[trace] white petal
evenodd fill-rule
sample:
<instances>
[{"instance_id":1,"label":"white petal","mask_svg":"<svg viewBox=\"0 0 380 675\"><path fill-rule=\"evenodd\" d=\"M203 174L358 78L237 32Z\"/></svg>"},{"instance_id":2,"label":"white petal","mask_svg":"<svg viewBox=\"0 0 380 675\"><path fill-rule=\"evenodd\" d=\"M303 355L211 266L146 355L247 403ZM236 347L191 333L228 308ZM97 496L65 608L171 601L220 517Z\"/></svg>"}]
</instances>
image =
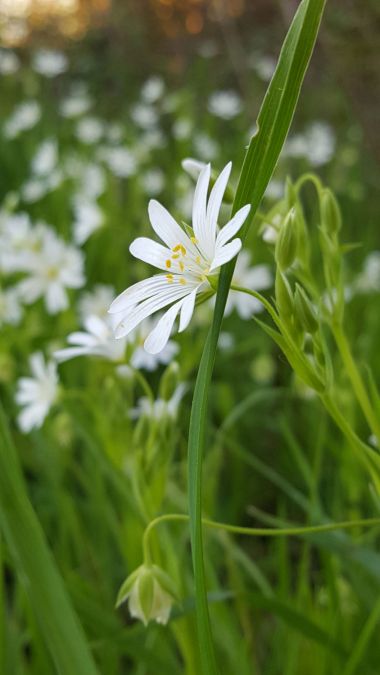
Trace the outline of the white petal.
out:
<instances>
[{"instance_id":1,"label":"white petal","mask_svg":"<svg viewBox=\"0 0 380 675\"><path fill-rule=\"evenodd\" d=\"M222 228L217 237L216 242L216 249L225 244L237 233L242 226L248 215L251 207L250 205L246 205L240 209L226 225Z\"/></svg>"},{"instance_id":2,"label":"white petal","mask_svg":"<svg viewBox=\"0 0 380 675\"><path fill-rule=\"evenodd\" d=\"M135 257L143 261L160 269L167 269L166 260L170 257L172 252L153 240L143 237L141 237L134 240L130 246L129 251Z\"/></svg>"},{"instance_id":3,"label":"white petal","mask_svg":"<svg viewBox=\"0 0 380 675\"><path fill-rule=\"evenodd\" d=\"M151 200L149 203L148 210L150 221L155 232L160 238L170 249L180 243L188 249L195 253L195 249L189 238L168 211L156 200Z\"/></svg>"},{"instance_id":4,"label":"white petal","mask_svg":"<svg viewBox=\"0 0 380 675\"><path fill-rule=\"evenodd\" d=\"M85 332L81 332L77 331L79 332L74 332L70 334L67 338L67 342L74 345L84 347L90 347L95 345L99 342L94 336L89 334Z\"/></svg>"},{"instance_id":5,"label":"white petal","mask_svg":"<svg viewBox=\"0 0 380 675\"><path fill-rule=\"evenodd\" d=\"M192 219L192 224L195 236L198 241L197 245L204 255L208 256L212 255L212 250L209 249L209 240L207 234L206 211L208 187L209 185L211 168L209 163L202 170L199 176L196 186L193 200Z\"/></svg>"},{"instance_id":6,"label":"white petal","mask_svg":"<svg viewBox=\"0 0 380 675\"><path fill-rule=\"evenodd\" d=\"M168 283L168 278L164 275L155 275L155 276L148 278L129 287L115 298L110 307L109 313L116 314L123 311L128 308L137 304L141 300L167 287Z\"/></svg>"},{"instance_id":7,"label":"white petal","mask_svg":"<svg viewBox=\"0 0 380 675\"><path fill-rule=\"evenodd\" d=\"M211 191L207 207L207 230L210 244L211 243L213 247L215 243L215 236L219 213L221 206L225 190L231 173L232 164L230 161L223 170L216 181Z\"/></svg>"},{"instance_id":8,"label":"white petal","mask_svg":"<svg viewBox=\"0 0 380 675\"><path fill-rule=\"evenodd\" d=\"M97 338L101 340L105 340L109 336L110 332L109 328L105 321L99 317L95 315L91 315L85 318L84 324L87 331Z\"/></svg>"},{"instance_id":9,"label":"white petal","mask_svg":"<svg viewBox=\"0 0 380 675\"><path fill-rule=\"evenodd\" d=\"M183 299L175 304L166 312L164 314L158 322L156 326L146 339L144 343L144 347L148 353L156 354L162 351L168 342L174 322L183 303Z\"/></svg>"},{"instance_id":10,"label":"white petal","mask_svg":"<svg viewBox=\"0 0 380 675\"><path fill-rule=\"evenodd\" d=\"M81 347L70 347L72 348L67 348L60 350L55 351L53 354L54 358L60 363L62 363L73 358L84 355L91 354L91 348Z\"/></svg>"},{"instance_id":11,"label":"white petal","mask_svg":"<svg viewBox=\"0 0 380 675\"><path fill-rule=\"evenodd\" d=\"M179 333L185 330L189 324L190 321L193 314L197 292L199 288L195 288L190 294L183 302L181 309L179 328Z\"/></svg>"},{"instance_id":12,"label":"white petal","mask_svg":"<svg viewBox=\"0 0 380 675\"><path fill-rule=\"evenodd\" d=\"M222 247L218 250L210 267L210 271L212 271L229 261L237 255L241 248L242 244L240 239L236 238L231 242Z\"/></svg>"}]
</instances>

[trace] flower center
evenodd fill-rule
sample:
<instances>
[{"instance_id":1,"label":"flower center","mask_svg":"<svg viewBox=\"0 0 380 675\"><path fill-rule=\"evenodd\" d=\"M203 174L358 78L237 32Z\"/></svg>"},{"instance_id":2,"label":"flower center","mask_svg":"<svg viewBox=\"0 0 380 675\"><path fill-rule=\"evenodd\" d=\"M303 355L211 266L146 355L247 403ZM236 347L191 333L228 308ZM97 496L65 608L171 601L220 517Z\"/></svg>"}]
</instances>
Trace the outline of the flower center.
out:
<instances>
[{"instance_id":1,"label":"flower center","mask_svg":"<svg viewBox=\"0 0 380 675\"><path fill-rule=\"evenodd\" d=\"M209 273L209 268L203 256L197 247L197 254L195 255L192 253L188 252L184 245L179 243L171 248L171 256L165 260L166 269L185 275L186 273L196 277L205 282ZM174 281L174 274L171 272L166 275L169 284ZM190 239L196 248L198 242L195 236ZM183 275L179 281L183 285L187 284L186 279Z\"/></svg>"}]
</instances>

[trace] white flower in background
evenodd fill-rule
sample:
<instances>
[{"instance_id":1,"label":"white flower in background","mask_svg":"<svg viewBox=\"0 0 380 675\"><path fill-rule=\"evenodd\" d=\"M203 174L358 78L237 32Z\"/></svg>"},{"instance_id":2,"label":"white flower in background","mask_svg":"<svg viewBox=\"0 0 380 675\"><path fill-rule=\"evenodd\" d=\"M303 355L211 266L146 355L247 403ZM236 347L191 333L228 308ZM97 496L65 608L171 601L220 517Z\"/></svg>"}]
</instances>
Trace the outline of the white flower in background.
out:
<instances>
[{"instance_id":1,"label":"white flower in background","mask_svg":"<svg viewBox=\"0 0 380 675\"><path fill-rule=\"evenodd\" d=\"M75 243L79 245L83 245L93 233L103 225L104 221L104 215L102 210L96 202L82 199L77 195L74 199L74 207L73 235Z\"/></svg>"},{"instance_id":2,"label":"white flower in background","mask_svg":"<svg viewBox=\"0 0 380 675\"><path fill-rule=\"evenodd\" d=\"M272 179L269 183L267 187L265 192L265 196L270 199L277 201L283 198L284 194L284 184L281 180Z\"/></svg>"},{"instance_id":3,"label":"white flower in background","mask_svg":"<svg viewBox=\"0 0 380 675\"><path fill-rule=\"evenodd\" d=\"M120 144L124 136L124 127L120 124L116 122L109 124L106 130L106 137L109 142L114 143Z\"/></svg>"},{"instance_id":4,"label":"white flower in background","mask_svg":"<svg viewBox=\"0 0 380 675\"><path fill-rule=\"evenodd\" d=\"M88 316L92 315L104 320L108 319L108 310L115 294L114 288L112 286L101 284L97 284L92 291L84 292L80 298L78 304L78 308L81 319L83 323Z\"/></svg>"},{"instance_id":5,"label":"white flower in background","mask_svg":"<svg viewBox=\"0 0 380 675\"><path fill-rule=\"evenodd\" d=\"M79 141L87 145L91 145L96 143L100 141L103 136L105 130L104 123L96 117L84 117L78 121L76 128L75 134Z\"/></svg>"},{"instance_id":6,"label":"white flower in background","mask_svg":"<svg viewBox=\"0 0 380 675\"><path fill-rule=\"evenodd\" d=\"M185 158L181 163L183 169L195 180L197 180L199 175L206 164L200 161L193 158Z\"/></svg>"},{"instance_id":7,"label":"white flower in background","mask_svg":"<svg viewBox=\"0 0 380 675\"><path fill-rule=\"evenodd\" d=\"M217 143L210 136L205 133L199 133L194 136L193 141L195 151L197 156L198 156L202 159L212 159L216 157L219 151L219 147Z\"/></svg>"},{"instance_id":8,"label":"white flower in background","mask_svg":"<svg viewBox=\"0 0 380 675\"><path fill-rule=\"evenodd\" d=\"M327 124L323 122L315 122L302 134L297 134L290 137L285 145L283 155L295 158L305 157L313 166L321 166L329 162L332 158L334 154L336 142L335 136L331 127Z\"/></svg>"},{"instance_id":9,"label":"white flower in background","mask_svg":"<svg viewBox=\"0 0 380 675\"><path fill-rule=\"evenodd\" d=\"M8 139L14 139L21 133L34 127L40 119L41 115L41 109L39 104L35 101L31 100L32 101L24 101L17 106L10 117L5 121L3 129L3 135Z\"/></svg>"},{"instance_id":10,"label":"white flower in background","mask_svg":"<svg viewBox=\"0 0 380 675\"><path fill-rule=\"evenodd\" d=\"M154 103L163 96L165 87L164 82L161 77L156 76L152 76L145 82L141 90L141 97L145 103Z\"/></svg>"},{"instance_id":11,"label":"white flower in background","mask_svg":"<svg viewBox=\"0 0 380 675\"><path fill-rule=\"evenodd\" d=\"M17 325L19 324L23 316L23 312L18 291L16 287L11 287L4 289L0 289L0 327L4 324Z\"/></svg>"},{"instance_id":12,"label":"white flower in background","mask_svg":"<svg viewBox=\"0 0 380 675\"><path fill-rule=\"evenodd\" d=\"M19 282L18 286L22 300L27 304L30 304L43 297L48 314L54 314L67 309L68 303L67 288L80 288L85 282L83 267L83 256L81 251L59 239L53 230L47 229L43 238L40 250L29 256L25 263L24 270L28 276Z\"/></svg>"},{"instance_id":13,"label":"white flower in background","mask_svg":"<svg viewBox=\"0 0 380 675\"><path fill-rule=\"evenodd\" d=\"M47 176L55 169L58 159L58 155L57 142L53 139L46 139L39 146L32 160L31 169L33 174L37 176Z\"/></svg>"},{"instance_id":14,"label":"white flower in background","mask_svg":"<svg viewBox=\"0 0 380 675\"><path fill-rule=\"evenodd\" d=\"M96 200L100 195L104 193L106 186L106 175L103 167L95 163L85 163L78 157L70 156L65 164L65 173L67 177L74 181L77 192L75 198L81 199Z\"/></svg>"},{"instance_id":15,"label":"white flower in background","mask_svg":"<svg viewBox=\"0 0 380 675\"><path fill-rule=\"evenodd\" d=\"M56 365L53 361L46 362L41 352L36 352L30 358L30 366L33 377L23 377L18 380L18 388L15 397L17 403L23 408L18 417L18 423L20 428L24 433L28 433L34 428L40 428L54 403L57 399L58 393L58 378Z\"/></svg>"},{"instance_id":16,"label":"white flower in background","mask_svg":"<svg viewBox=\"0 0 380 675\"><path fill-rule=\"evenodd\" d=\"M136 173L137 169L136 161L134 156L129 149L121 147L102 147L98 153L99 158L103 161L114 175L121 178L126 178Z\"/></svg>"},{"instance_id":17,"label":"white flower in background","mask_svg":"<svg viewBox=\"0 0 380 675\"><path fill-rule=\"evenodd\" d=\"M217 223L223 197L231 171L231 162L224 169L216 181L207 200L211 168L208 164L200 174L195 190L192 215L192 230L186 233L163 206L155 200L150 201L148 210L151 224L155 232L165 245L144 237L140 237L133 241L129 251L137 258L160 269L164 270L166 274L159 274L133 285L118 296L110 306L110 313L118 315L118 324L115 335L119 338L129 334L147 317L158 312L170 305L170 309L165 312L145 341L144 346L147 351L153 354L160 352L166 345L176 318L180 313L179 332L185 330L191 320L197 295L203 291L212 289L208 279L218 274L221 266L237 255L241 247L241 239L234 237L242 226L250 210L250 205L243 206L219 232Z\"/></svg>"},{"instance_id":18,"label":"white flower in background","mask_svg":"<svg viewBox=\"0 0 380 675\"><path fill-rule=\"evenodd\" d=\"M250 64L255 72L256 72L259 78L266 82L270 81L275 71L277 62L275 58L271 56L254 53L250 60Z\"/></svg>"},{"instance_id":19,"label":"white flower in background","mask_svg":"<svg viewBox=\"0 0 380 675\"><path fill-rule=\"evenodd\" d=\"M48 185L45 180L38 178L32 178L24 182L20 189L22 200L27 203L34 203L42 199L49 191Z\"/></svg>"},{"instance_id":20,"label":"white flower in background","mask_svg":"<svg viewBox=\"0 0 380 675\"><path fill-rule=\"evenodd\" d=\"M178 140L185 140L189 139L193 131L193 124L191 120L187 118L180 118L174 122L172 130L174 138Z\"/></svg>"},{"instance_id":21,"label":"white flower in background","mask_svg":"<svg viewBox=\"0 0 380 675\"><path fill-rule=\"evenodd\" d=\"M160 129L151 129L139 134L137 143L135 144L133 149L135 158L140 161L145 160L151 160L150 155L152 150L163 148L167 146L167 142L164 135Z\"/></svg>"},{"instance_id":22,"label":"white flower in background","mask_svg":"<svg viewBox=\"0 0 380 675\"><path fill-rule=\"evenodd\" d=\"M219 338L218 344L219 348L223 351L228 351L232 350L235 344L235 341L234 336L229 333L225 332L221 332Z\"/></svg>"},{"instance_id":23,"label":"white flower in background","mask_svg":"<svg viewBox=\"0 0 380 675\"><path fill-rule=\"evenodd\" d=\"M20 66L20 61L18 57L15 53L8 49L0 49L0 74L5 75L10 75L14 74L19 70Z\"/></svg>"},{"instance_id":24,"label":"white flower in background","mask_svg":"<svg viewBox=\"0 0 380 675\"><path fill-rule=\"evenodd\" d=\"M73 119L87 113L93 104L92 100L89 95L85 84L81 83L72 87L68 95L60 104L59 110L62 116L69 119Z\"/></svg>"},{"instance_id":25,"label":"white flower in background","mask_svg":"<svg viewBox=\"0 0 380 675\"><path fill-rule=\"evenodd\" d=\"M156 126L158 122L158 116L156 110L150 105L143 103L136 103L132 108L130 113L132 120L141 128L146 130L152 128Z\"/></svg>"},{"instance_id":26,"label":"white flower in background","mask_svg":"<svg viewBox=\"0 0 380 675\"><path fill-rule=\"evenodd\" d=\"M105 320L93 315L84 319L84 331L80 331L69 334L67 341L71 346L54 352L54 358L61 363L76 357L83 356L94 356L101 357L114 362L119 362L124 359L127 337L119 341L115 339L109 316Z\"/></svg>"},{"instance_id":27,"label":"white flower in background","mask_svg":"<svg viewBox=\"0 0 380 675\"><path fill-rule=\"evenodd\" d=\"M244 249L238 257L233 277L233 284L251 290L260 291L268 288L272 286L273 282L271 271L268 265L263 264L254 266L251 266L250 253ZM260 312L263 308L261 303L257 299L242 292L231 290L228 296L225 312L228 316L235 308L241 319L247 319L251 318L253 314Z\"/></svg>"},{"instance_id":28,"label":"white flower in background","mask_svg":"<svg viewBox=\"0 0 380 675\"><path fill-rule=\"evenodd\" d=\"M143 369L151 372L155 370L161 365L166 365L170 363L178 353L179 347L174 341L169 340L163 350L156 354L149 354L144 348L144 343L153 328L152 321L148 316L136 329L131 335L131 340L135 346L130 358L130 365L137 370Z\"/></svg>"},{"instance_id":29,"label":"white flower in background","mask_svg":"<svg viewBox=\"0 0 380 675\"><path fill-rule=\"evenodd\" d=\"M363 270L354 283L353 289L357 292L380 292L380 251L373 251L365 258Z\"/></svg>"},{"instance_id":30,"label":"white flower in background","mask_svg":"<svg viewBox=\"0 0 380 675\"><path fill-rule=\"evenodd\" d=\"M64 53L57 50L49 49L40 49L33 54L32 66L35 71L48 78L53 78L61 74L67 70L68 64L68 60Z\"/></svg>"},{"instance_id":31,"label":"white flower in background","mask_svg":"<svg viewBox=\"0 0 380 675\"><path fill-rule=\"evenodd\" d=\"M262 237L265 242L269 244L275 244L280 230L280 228L284 218L279 212L273 216L270 223L264 225L262 231Z\"/></svg>"},{"instance_id":32,"label":"white flower in background","mask_svg":"<svg viewBox=\"0 0 380 675\"><path fill-rule=\"evenodd\" d=\"M215 91L209 98L208 105L208 109L210 113L225 120L230 120L237 116L242 111L242 104L241 99L235 91L231 90Z\"/></svg>"},{"instance_id":33,"label":"white flower in background","mask_svg":"<svg viewBox=\"0 0 380 675\"><path fill-rule=\"evenodd\" d=\"M29 215L25 213L19 213L15 214L2 214L2 219L0 225L0 270L5 273L21 272L25 270L30 260L41 247L44 236L47 228L44 224L32 225Z\"/></svg>"},{"instance_id":34,"label":"white flower in background","mask_svg":"<svg viewBox=\"0 0 380 675\"><path fill-rule=\"evenodd\" d=\"M152 168L144 173L141 177L142 184L144 189L148 194L155 195L159 194L163 189L165 185L165 178L163 173L161 170Z\"/></svg>"},{"instance_id":35,"label":"white flower in background","mask_svg":"<svg viewBox=\"0 0 380 675\"><path fill-rule=\"evenodd\" d=\"M167 400L160 398L153 401L147 397L143 397L139 399L135 408L130 409L129 416L132 419L138 419L143 416L159 421L169 418L170 419L175 420L177 416L179 405L183 397L186 390L186 384L180 383L175 390L171 398Z\"/></svg>"}]
</instances>

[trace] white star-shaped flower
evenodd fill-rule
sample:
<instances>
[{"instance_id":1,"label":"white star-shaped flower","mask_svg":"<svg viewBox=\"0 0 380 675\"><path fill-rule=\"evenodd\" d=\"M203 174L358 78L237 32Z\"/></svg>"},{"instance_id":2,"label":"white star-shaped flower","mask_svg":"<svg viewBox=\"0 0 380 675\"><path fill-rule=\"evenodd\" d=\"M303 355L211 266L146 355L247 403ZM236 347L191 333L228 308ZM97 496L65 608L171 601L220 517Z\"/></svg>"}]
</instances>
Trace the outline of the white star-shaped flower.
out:
<instances>
[{"instance_id":1,"label":"white star-shaped flower","mask_svg":"<svg viewBox=\"0 0 380 675\"><path fill-rule=\"evenodd\" d=\"M240 250L242 244L240 238L233 238L241 228L250 210L250 205L243 206L223 228L218 229L218 219L223 197L231 171L231 162L224 169L216 181L208 197L211 167L208 163L200 173L195 190L192 212L192 228L183 229L160 203L154 200L150 201L148 211L152 227L164 245L145 237L138 238L131 243L130 251L135 257L166 272L156 275L131 286L118 296L113 302L110 308L110 313L119 315L115 336L121 338L127 335L147 317L169 306L145 341L144 346L149 353L155 354L160 352L166 345L176 318L179 313L179 332L185 330L191 320L197 294L212 288L208 280L217 274L221 266L236 256Z\"/></svg>"}]
</instances>

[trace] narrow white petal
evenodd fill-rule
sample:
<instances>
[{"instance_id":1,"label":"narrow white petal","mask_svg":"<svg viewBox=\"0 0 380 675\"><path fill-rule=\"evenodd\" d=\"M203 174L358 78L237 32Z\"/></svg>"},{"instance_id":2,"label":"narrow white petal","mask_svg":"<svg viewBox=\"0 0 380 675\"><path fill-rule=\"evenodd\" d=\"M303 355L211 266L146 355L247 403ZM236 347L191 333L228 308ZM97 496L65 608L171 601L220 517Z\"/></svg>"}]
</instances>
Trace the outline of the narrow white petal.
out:
<instances>
[{"instance_id":1,"label":"narrow white petal","mask_svg":"<svg viewBox=\"0 0 380 675\"><path fill-rule=\"evenodd\" d=\"M212 271L229 261L237 255L241 248L242 244L240 239L236 238L231 242L220 248L217 252L210 268L210 271Z\"/></svg>"},{"instance_id":2,"label":"narrow white petal","mask_svg":"<svg viewBox=\"0 0 380 675\"><path fill-rule=\"evenodd\" d=\"M250 205L246 205L240 209L226 225L222 228L217 237L216 242L216 249L225 244L239 231L246 219L249 213L251 207Z\"/></svg>"},{"instance_id":3,"label":"narrow white petal","mask_svg":"<svg viewBox=\"0 0 380 675\"><path fill-rule=\"evenodd\" d=\"M129 287L117 296L110 306L109 313L116 314L123 311L127 308L137 304L141 300L167 287L168 283L167 277L164 275L156 275L137 283Z\"/></svg>"},{"instance_id":4,"label":"narrow white petal","mask_svg":"<svg viewBox=\"0 0 380 675\"><path fill-rule=\"evenodd\" d=\"M230 176L232 165L230 161L223 170L216 181L211 191L207 207L207 228L209 240L214 246L218 218L224 194Z\"/></svg>"},{"instance_id":5,"label":"narrow white petal","mask_svg":"<svg viewBox=\"0 0 380 675\"><path fill-rule=\"evenodd\" d=\"M134 240L130 246L129 251L135 257L151 265L163 270L167 269L166 262L170 257L172 252L153 240L143 237L141 237Z\"/></svg>"},{"instance_id":6,"label":"narrow white petal","mask_svg":"<svg viewBox=\"0 0 380 675\"><path fill-rule=\"evenodd\" d=\"M174 322L183 303L183 299L175 304L166 312L164 314L158 322L156 326L146 339L144 343L144 347L148 353L156 354L162 351L166 345L169 339Z\"/></svg>"},{"instance_id":7,"label":"narrow white petal","mask_svg":"<svg viewBox=\"0 0 380 675\"><path fill-rule=\"evenodd\" d=\"M76 346L89 347L93 346L99 342L95 337L84 332L72 332L67 338L67 342Z\"/></svg>"},{"instance_id":8,"label":"narrow white petal","mask_svg":"<svg viewBox=\"0 0 380 675\"><path fill-rule=\"evenodd\" d=\"M196 251L189 238L184 231L178 224L165 207L163 207L157 200L151 200L149 203L148 210L150 221L153 228L156 233L160 238L170 249L179 244L180 243L187 249L194 251Z\"/></svg>"},{"instance_id":9,"label":"narrow white petal","mask_svg":"<svg viewBox=\"0 0 380 675\"><path fill-rule=\"evenodd\" d=\"M210 255L208 243L206 217L207 196L211 171L210 164L207 164L202 170L199 176L196 186L193 200L192 219L192 224L195 236L198 241L198 248L206 255Z\"/></svg>"},{"instance_id":10,"label":"narrow white petal","mask_svg":"<svg viewBox=\"0 0 380 675\"><path fill-rule=\"evenodd\" d=\"M65 348L61 350L58 350L53 353L54 358L60 363L62 363L73 358L85 355L92 353L91 348L81 347L71 347L69 348Z\"/></svg>"},{"instance_id":11,"label":"narrow white petal","mask_svg":"<svg viewBox=\"0 0 380 675\"><path fill-rule=\"evenodd\" d=\"M190 322L191 318L193 314L195 303L198 288L195 288L190 294L183 302L181 309L179 328L179 332L183 332L186 329Z\"/></svg>"}]
</instances>

